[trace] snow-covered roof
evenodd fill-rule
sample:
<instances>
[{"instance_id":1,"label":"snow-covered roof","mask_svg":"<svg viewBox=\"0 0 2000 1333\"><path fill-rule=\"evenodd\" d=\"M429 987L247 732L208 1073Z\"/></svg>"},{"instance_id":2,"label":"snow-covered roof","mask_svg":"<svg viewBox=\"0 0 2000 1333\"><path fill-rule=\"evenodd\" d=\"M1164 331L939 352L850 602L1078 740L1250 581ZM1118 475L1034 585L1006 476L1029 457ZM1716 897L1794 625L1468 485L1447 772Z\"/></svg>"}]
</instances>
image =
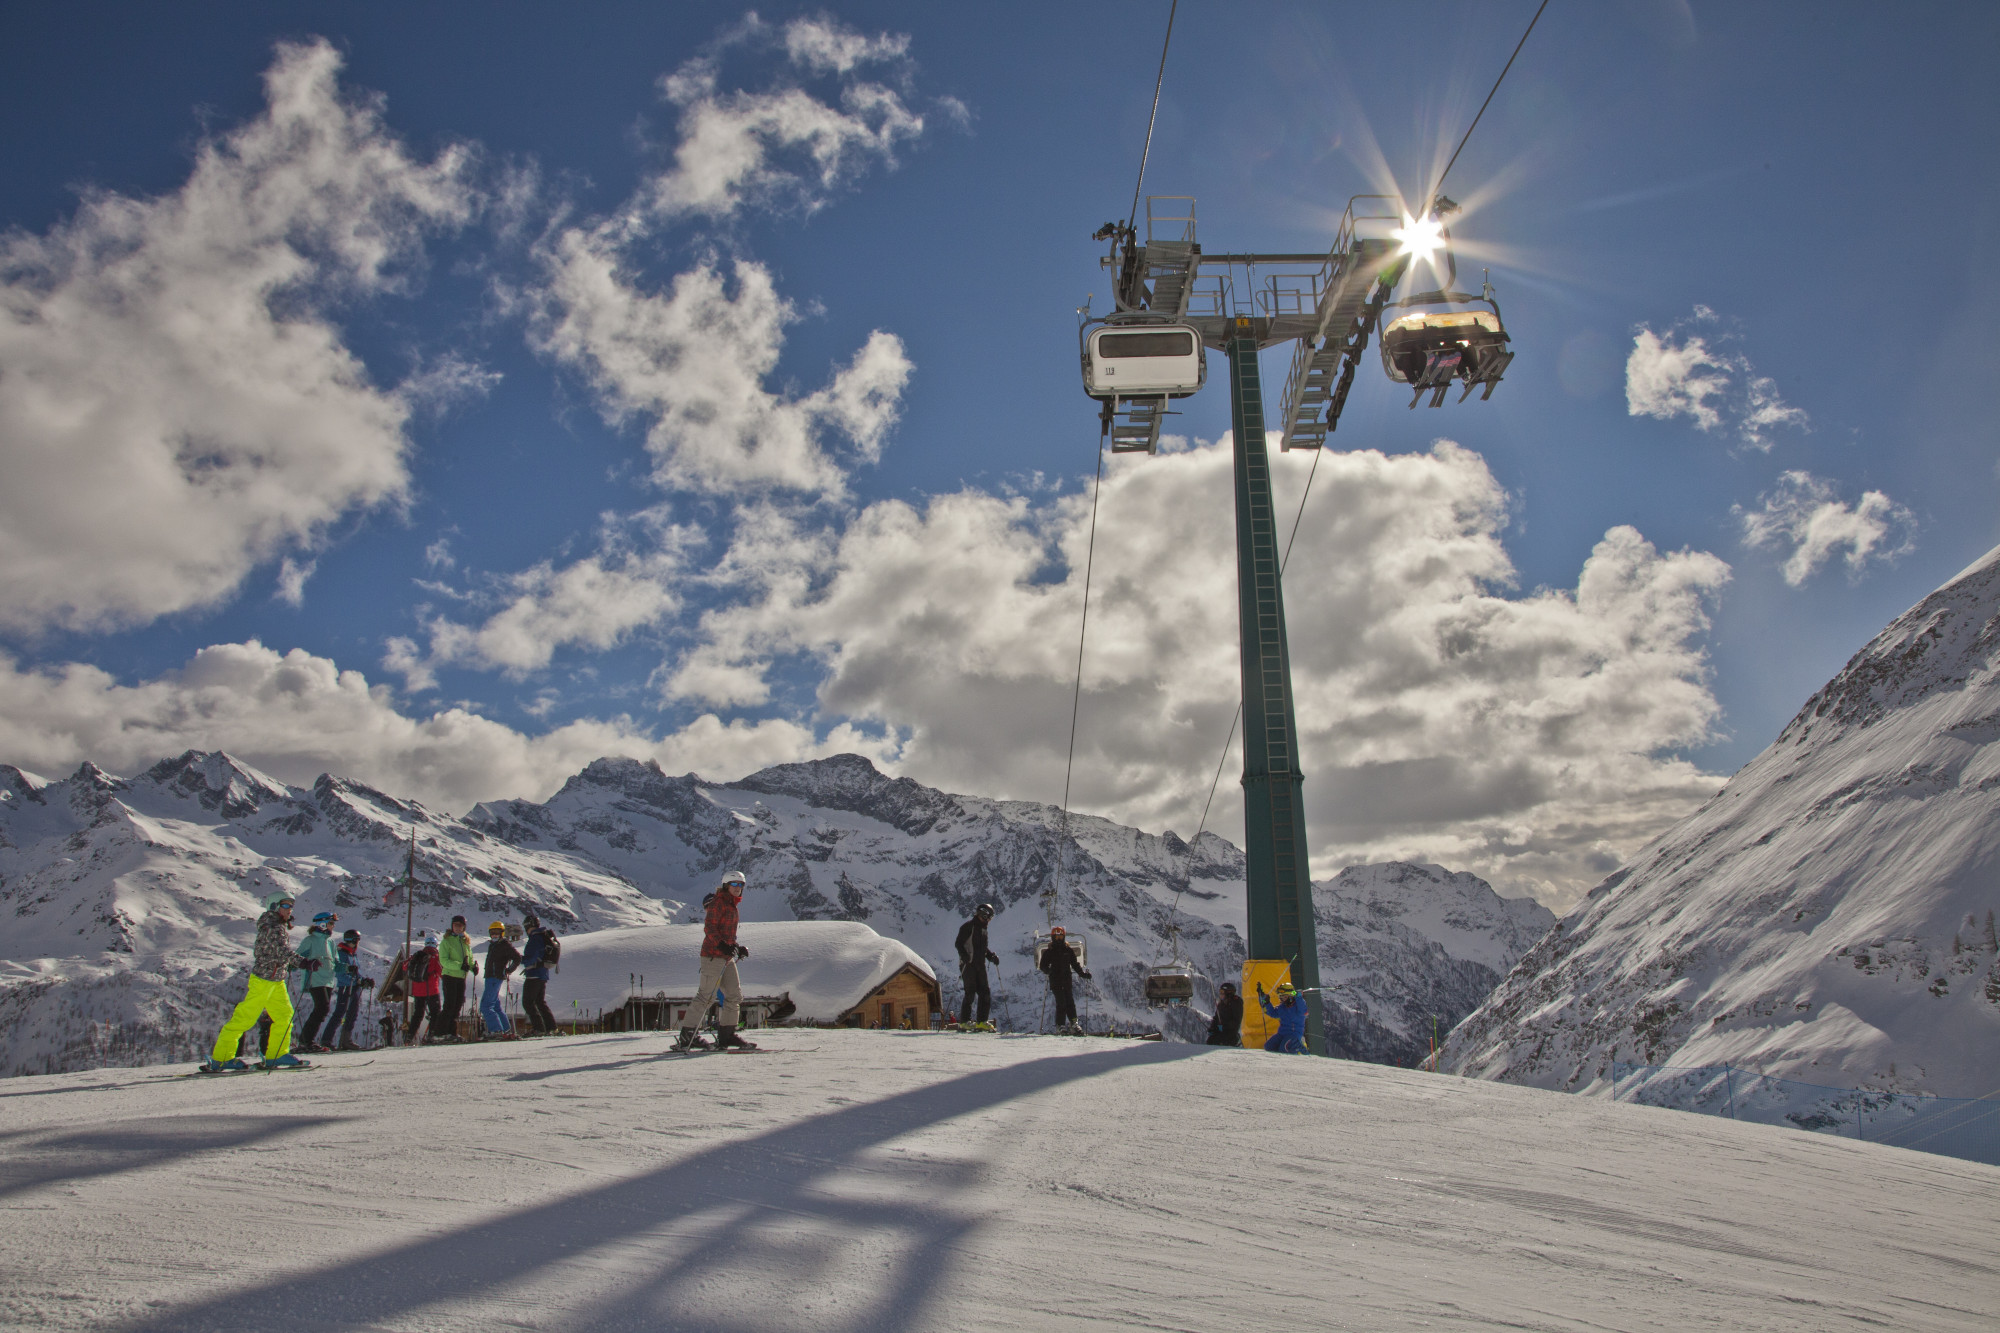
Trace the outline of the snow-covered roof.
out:
<instances>
[{"instance_id":1,"label":"snow-covered roof","mask_svg":"<svg viewBox=\"0 0 2000 1333\"><path fill-rule=\"evenodd\" d=\"M933 970L910 947L854 922L745 922L738 937L751 954L737 966L745 995L790 995L800 1021L833 1021L906 965L935 981ZM691 995L698 979L703 931L698 924L613 928L562 937L559 972L550 985L550 1004L566 1011L572 1001L585 1008L619 1009L632 993L632 977L643 974L645 994Z\"/></svg>"}]
</instances>

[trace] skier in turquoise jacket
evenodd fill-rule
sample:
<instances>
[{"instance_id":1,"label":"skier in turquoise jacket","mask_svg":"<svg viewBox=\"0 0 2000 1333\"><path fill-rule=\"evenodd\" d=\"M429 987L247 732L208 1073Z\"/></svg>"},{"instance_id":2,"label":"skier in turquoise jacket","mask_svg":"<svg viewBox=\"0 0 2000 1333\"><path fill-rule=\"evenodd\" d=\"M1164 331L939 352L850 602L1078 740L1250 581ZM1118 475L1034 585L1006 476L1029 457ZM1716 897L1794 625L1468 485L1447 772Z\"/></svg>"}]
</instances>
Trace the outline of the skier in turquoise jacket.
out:
<instances>
[{"instance_id":1,"label":"skier in turquoise jacket","mask_svg":"<svg viewBox=\"0 0 2000 1333\"><path fill-rule=\"evenodd\" d=\"M1257 987L1258 998L1265 1014L1278 1022L1278 1031L1263 1045L1266 1051L1275 1053L1308 1054L1305 1037L1306 1005L1291 982L1280 982L1276 988L1277 1002L1276 1007L1260 982Z\"/></svg>"}]
</instances>

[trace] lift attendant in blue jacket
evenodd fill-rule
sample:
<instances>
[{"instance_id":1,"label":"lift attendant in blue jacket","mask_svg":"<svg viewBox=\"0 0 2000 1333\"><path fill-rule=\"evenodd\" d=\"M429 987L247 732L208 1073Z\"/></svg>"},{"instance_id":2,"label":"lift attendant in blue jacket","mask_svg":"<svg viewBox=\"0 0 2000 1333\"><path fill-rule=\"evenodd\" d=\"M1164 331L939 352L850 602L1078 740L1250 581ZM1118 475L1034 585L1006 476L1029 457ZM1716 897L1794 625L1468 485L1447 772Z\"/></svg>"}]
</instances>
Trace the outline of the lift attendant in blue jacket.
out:
<instances>
[{"instance_id":1,"label":"lift attendant in blue jacket","mask_svg":"<svg viewBox=\"0 0 2000 1333\"><path fill-rule=\"evenodd\" d=\"M1281 982L1277 987L1277 1003L1276 1007L1260 982L1257 988L1258 998L1265 1014L1278 1022L1278 1031L1264 1044L1264 1050L1275 1053L1308 1054L1305 1038L1306 1007L1291 982Z\"/></svg>"}]
</instances>

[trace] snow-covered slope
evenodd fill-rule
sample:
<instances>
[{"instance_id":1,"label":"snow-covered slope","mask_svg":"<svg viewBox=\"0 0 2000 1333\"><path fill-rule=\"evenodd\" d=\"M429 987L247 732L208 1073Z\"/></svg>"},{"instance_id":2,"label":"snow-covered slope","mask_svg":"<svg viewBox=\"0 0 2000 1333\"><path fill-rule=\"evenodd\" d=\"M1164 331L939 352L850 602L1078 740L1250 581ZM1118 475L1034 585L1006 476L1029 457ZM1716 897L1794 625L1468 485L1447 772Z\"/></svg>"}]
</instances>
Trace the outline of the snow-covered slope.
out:
<instances>
[{"instance_id":1,"label":"snow-covered slope","mask_svg":"<svg viewBox=\"0 0 2000 1333\"><path fill-rule=\"evenodd\" d=\"M1770 747L1740 771L1716 798L1640 852L1535 947L1486 1003L1450 1036L1444 1068L1547 1087L1582 1088L1603 1079L1613 1058L1648 1063L1736 1065L1809 1082L1977 1097L1991 1093L2000 1064L2000 945L1993 923L2000 890L2000 553L1998 548L1894 621L1810 700Z\"/></svg>"},{"instance_id":2,"label":"snow-covered slope","mask_svg":"<svg viewBox=\"0 0 2000 1333\"><path fill-rule=\"evenodd\" d=\"M795 1009L791 1022L832 1022L906 965L933 976L929 963L905 945L856 922L762 922L740 936L752 953L738 964L744 995L789 995ZM634 977L644 977L644 994L691 995L698 979L703 930L697 925L616 928L571 936L562 941L560 966L551 986L565 1012L574 1002L585 1014L620 1008L634 992Z\"/></svg>"},{"instance_id":3,"label":"snow-covered slope","mask_svg":"<svg viewBox=\"0 0 2000 1333\"><path fill-rule=\"evenodd\" d=\"M1430 1053L1433 1030L1440 1038L1479 1004L1556 919L1547 908L1530 899L1503 899L1478 877L1428 864L1386 863L1348 868L1333 880L1314 884L1316 929L1330 1038L1351 1058L1408 1065Z\"/></svg>"},{"instance_id":4,"label":"snow-covered slope","mask_svg":"<svg viewBox=\"0 0 2000 1333\"><path fill-rule=\"evenodd\" d=\"M402 907L384 915L383 893L404 868L409 834L417 832L418 924L445 925L446 909L513 916L530 906L567 929L663 922L679 904L657 902L605 868L559 852L523 851L460 823L358 784L324 776L309 790L290 788L223 755L189 752L125 781L87 764L66 780L52 782L0 765L0 907L7 911L0 966L0 1075L114 1060L183 1057L208 1040L238 998L262 895L281 889L298 895L297 921L330 909L364 933L364 949L378 958L401 944Z\"/></svg>"},{"instance_id":5,"label":"snow-covered slope","mask_svg":"<svg viewBox=\"0 0 2000 1333\"><path fill-rule=\"evenodd\" d=\"M314 1073L203 1079L104 1070L12 1081L0 1178L0 1325L119 1333L568 1330L608 1333L1010 1333L1105 1329L1598 1330L1984 1330L1992 1328L2000 1168L1846 1139L1383 1067L1161 1043L785 1029L756 1035L771 1055L667 1057L667 1035L638 1034L339 1056Z\"/></svg>"}]
</instances>

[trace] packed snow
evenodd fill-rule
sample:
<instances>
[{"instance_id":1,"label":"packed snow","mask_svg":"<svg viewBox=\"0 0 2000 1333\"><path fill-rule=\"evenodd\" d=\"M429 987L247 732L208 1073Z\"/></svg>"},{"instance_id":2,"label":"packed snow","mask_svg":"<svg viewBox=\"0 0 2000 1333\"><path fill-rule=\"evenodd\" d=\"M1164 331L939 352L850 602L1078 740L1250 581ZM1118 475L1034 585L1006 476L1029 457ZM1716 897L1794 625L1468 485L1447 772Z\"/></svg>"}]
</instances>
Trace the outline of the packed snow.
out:
<instances>
[{"instance_id":1,"label":"packed snow","mask_svg":"<svg viewBox=\"0 0 2000 1333\"><path fill-rule=\"evenodd\" d=\"M1991 1329L2000 1168L1811 1134L1380 1066L1154 1042L793 1029L755 1034L767 1055L670 1057L663 1034L614 1035L334 1057L321 1070L212 1079L126 1069L15 1079L0 1087L9 1119L0 1164L0 1322L12 1327L108 1330L597 1330L892 1333L896 1330L1404 1328L1599 1330Z\"/></svg>"},{"instance_id":2,"label":"packed snow","mask_svg":"<svg viewBox=\"0 0 2000 1333\"><path fill-rule=\"evenodd\" d=\"M1639 853L1531 950L1498 990L1450 1036L1444 1068L1552 1088L1601 1087L1614 1060L1653 1065L1733 1066L1813 1084L1977 1098L1995 1094L2000 1068L2000 937L1993 924L2000 873L2000 547L1888 625L1809 701L1771 746L1743 768L1713 800Z\"/></svg>"}]
</instances>

